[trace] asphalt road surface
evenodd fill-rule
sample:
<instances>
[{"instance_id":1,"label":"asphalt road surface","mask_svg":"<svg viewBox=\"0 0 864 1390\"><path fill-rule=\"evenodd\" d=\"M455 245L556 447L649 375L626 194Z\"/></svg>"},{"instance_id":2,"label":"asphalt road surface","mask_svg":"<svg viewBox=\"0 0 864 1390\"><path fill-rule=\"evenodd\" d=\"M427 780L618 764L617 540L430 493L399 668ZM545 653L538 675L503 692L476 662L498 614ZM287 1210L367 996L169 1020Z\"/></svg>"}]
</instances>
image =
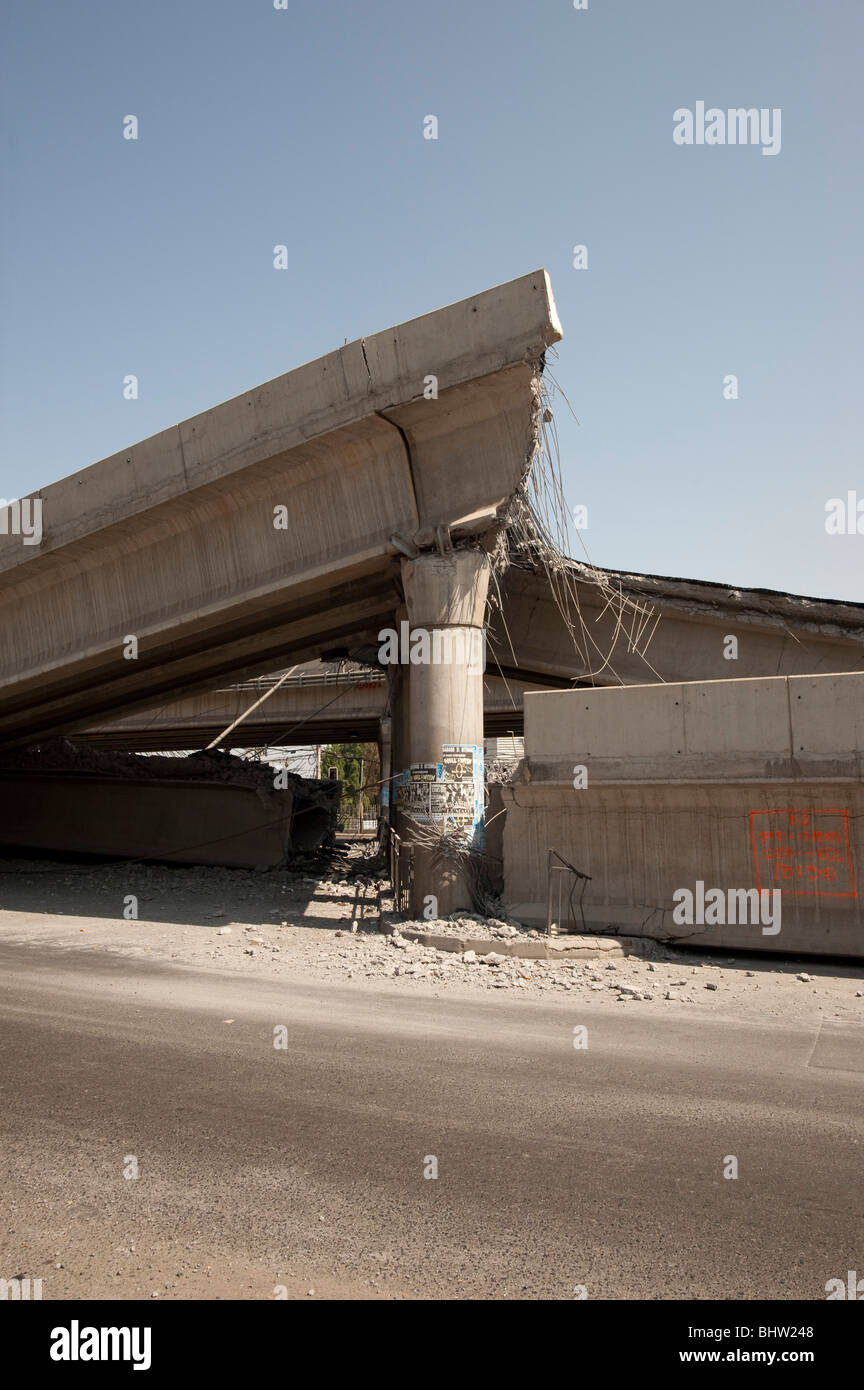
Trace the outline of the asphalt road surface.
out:
<instances>
[{"instance_id":1,"label":"asphalt road surface","mask_svg":"<svg viewBox=\"0 0 864 1390\"><path fill-rule=\"evenodd\" d=\"M0 947L0 1277L43 1277L43 1298L346 1298L571 1299L580 1285L591 1299L825 1298L826 1281L864 1268L863 1028L851 1022L819 1027L696 1016L676 1004L662 1015L641 1004L613 1009L556 999L407 997L392 986L278 981L34 945ZM587 1048L574 1048L574 1027L587 1027ZM723 1177L735 1157L738 1179Z\"/></svg>"}]
</instances>

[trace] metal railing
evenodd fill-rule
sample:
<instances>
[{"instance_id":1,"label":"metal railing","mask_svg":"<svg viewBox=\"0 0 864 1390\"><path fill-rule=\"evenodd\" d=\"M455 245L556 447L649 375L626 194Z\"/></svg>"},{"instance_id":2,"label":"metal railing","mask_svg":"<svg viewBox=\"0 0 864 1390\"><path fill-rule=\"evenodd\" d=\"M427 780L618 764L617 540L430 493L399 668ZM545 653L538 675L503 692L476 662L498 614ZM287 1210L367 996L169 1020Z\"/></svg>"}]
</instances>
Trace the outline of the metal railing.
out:
<instances>
[{"instance_id":1,"label":"metal railing","mask_svg":"<svg viewBox=\"0 0 864 1390\"><path fill-rule=\"evenodd\" d=\"M379 823L377 817L365 817L361 820L356 817L349 817L338 822L338 833L349 836L374 835L378 833Z\"/></svg>"},{"instance_id":2,"label":"metal railing","mask_svg":"<svg viewBox=\"0 0 864 1390\"><path fill-rule=\"evenodd\" d=\"M582 900L587 884L592 877L577 869L556 850L549 848L547 856L547 911L546 934L552 936L582 932L586 930L582 905ZM574 907L574 894L581 881L581 887L578 902Z\"/></svg>"},{"instance_id":3,"label":"metal railing","mask_svg":"<svg viewBox=\"0 0 864 1390\"><path fill-rule=\"evenodd\" d=\"M406 914L410 912L411 902L411 891L413 883L413 845L402 840L395 830L390 828L390 874L394 900L394 910L399 914Z\"/></svg>"},{"instance_id":4,"label":"metal railing","mask_svg":"<svg viewBox=\"0 0 864 1390\"><path fill-rule=\"evenodd\" d=\"M361 671L320 671L312 673L303 673L289 676L283 681L283 685L295 688L306 687L340 685L377 686L386 684L386 679L379 670L372 668ZM258 691L266 690L275 684L278 676L256 677L229 687L221 688L220 693L228 693L239 690Z\"/></svg>"}]
</instances>

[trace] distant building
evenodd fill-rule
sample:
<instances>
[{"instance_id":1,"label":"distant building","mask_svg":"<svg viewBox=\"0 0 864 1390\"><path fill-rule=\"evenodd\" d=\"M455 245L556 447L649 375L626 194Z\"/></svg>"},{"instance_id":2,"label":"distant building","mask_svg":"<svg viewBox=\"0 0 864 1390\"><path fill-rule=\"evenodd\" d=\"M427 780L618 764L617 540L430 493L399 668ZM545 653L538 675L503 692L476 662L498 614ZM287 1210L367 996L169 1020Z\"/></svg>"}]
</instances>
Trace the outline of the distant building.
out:
<instances>
[{"instance_id":1,"label":"distant building","mask_svg":"<svg viewBox=\"0 0 864 1390\"><path fill-rule=\"evenodd\" d=\"M263 759L275 769L288 771L303 777L314 778L318 775L316 770L317 758L315 745L306 746L286 747L278 746L268 747L263 750Z\"/></svg>"},{"instance_id":2,"label":"distant building","mask_svg":"<svg viewBox=\"0 0 864 1390\"><path fill-rule=\"evenodd\" d=\"M485 739L485 759L487 764L496 761L512 761L517 762L524 757L524 736L512 734L504 737L493 737Z\"/></svg>"}]
</instances>

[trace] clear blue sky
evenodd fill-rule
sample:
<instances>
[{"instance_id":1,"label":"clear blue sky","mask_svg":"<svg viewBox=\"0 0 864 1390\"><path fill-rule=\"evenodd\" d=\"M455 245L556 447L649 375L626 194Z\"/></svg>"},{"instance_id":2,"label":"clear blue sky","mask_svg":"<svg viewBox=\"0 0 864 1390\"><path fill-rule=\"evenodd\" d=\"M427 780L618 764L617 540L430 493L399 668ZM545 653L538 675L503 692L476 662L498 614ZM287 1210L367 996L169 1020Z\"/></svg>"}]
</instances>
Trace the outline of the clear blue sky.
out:
<instances>
[{"instance_id":1,"label":"clear blue sky","mask_svg":"<svg viewBox=\"0 0 864 1390\"><path fill-rule=\"evenodd\" d=\"M598 565L864 600L864 536L827 536L824 503L855 488L862 499L862 79L864 4L855 0L593 0L579 13L569 0L295 0L278 12L270 0L6 0L2 86L2 497L22 495L337 346L545 265L550 272L566 336L553 367L582 423L558 417L569 502L590 508L585 544ZM782 151L768 158L756 147L674 145L673 110L705 105L782 108ZM121 138L124 115L140 118L138 142ZM290 269L272 269L274 244L289 246ZM589 269L572 269L574 244L589 246ZM123 400L125 374L140 377L140 399ZM422 139L425 115L439 117L439 141ZM723 400L725 375L739 376L739 400Z\"/></svg>"}]
</instances>

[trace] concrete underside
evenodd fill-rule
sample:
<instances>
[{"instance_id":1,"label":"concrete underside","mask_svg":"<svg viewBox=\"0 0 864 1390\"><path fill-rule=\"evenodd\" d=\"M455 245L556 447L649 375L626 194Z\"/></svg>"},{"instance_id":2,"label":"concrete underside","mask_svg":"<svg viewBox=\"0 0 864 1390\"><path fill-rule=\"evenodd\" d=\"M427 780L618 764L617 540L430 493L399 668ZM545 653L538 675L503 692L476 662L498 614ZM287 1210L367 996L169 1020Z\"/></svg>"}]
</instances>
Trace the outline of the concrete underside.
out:
<instances>
[{"instance_id":1,"label":"concrete underside","mask_svg":"<svg viewBox=\"0 0 864 1390\"><path fill-rule=\"evenodd\" d=\"M572 635L544 572L512 565L500 579L501 605L488 613L487 671L484 682L484 721L486 737L523 732L525 691L581 684L607 686L765 676L864 671L864 607L762 591L740 591L724 585L584 569L574 564L571 576L579 613ZM310 743L376 739L388 702L385 673L379 670L377 680L334 687L324 682L282 688L243 725L245 739L251 746L276 741L283 736ZM261 691L231 688L171 701L91 726L86 731L87 742L145 750L199 746L214 738L249 707ZM633 609L621 627L609 593L622 595ZM733 663L724 656L730 634L738 639L738 657ZM640 607L648 617L642 635L634 642L629 633L638 629ZM395 626L399 609L393 608L384 626ZM377 648L377 637L363 656L371 660Z\"/></svg>"},{"instance_id":2,"label":"concrete underside","mask_svg":"<svg viewBox=\"0 0 864 1390\"><path fill-rule=\"evenodd\" d=\"M377 672L362 680L328 684L323 682L281 687L225 740L225 745L256 746L280 743L318 744L330 742L379 740L380 720L388 715L388 684L384 672ZM77 739L91 744L144 751L203 746L218 736L256 701L264 690L247 686L203 694L126 716L120 720L87 730ZM487 737L522 734L524 690L543 688L487 674L484 680L484 729Z\"/></svg>"},{"instance_id":3,"label":"concrete underside","mask_svg":"<svg viewBox=\"0 0 864 1390\"><path fill-rule=\"evenodd\" d=\"M570 562L566 580L573 593L568 624L545 573L512 565L502 583L502 610L490 617L490 668L541 682L551 675L603 686L859 671L864 671L864 606L838 601L814 599L772 591L739 589L729 585L597 569ZM737 658L727 658L729 635L737 639ZM556 586L559 592L565 587L560 577Z\"/></svg>"}]
</instances>

